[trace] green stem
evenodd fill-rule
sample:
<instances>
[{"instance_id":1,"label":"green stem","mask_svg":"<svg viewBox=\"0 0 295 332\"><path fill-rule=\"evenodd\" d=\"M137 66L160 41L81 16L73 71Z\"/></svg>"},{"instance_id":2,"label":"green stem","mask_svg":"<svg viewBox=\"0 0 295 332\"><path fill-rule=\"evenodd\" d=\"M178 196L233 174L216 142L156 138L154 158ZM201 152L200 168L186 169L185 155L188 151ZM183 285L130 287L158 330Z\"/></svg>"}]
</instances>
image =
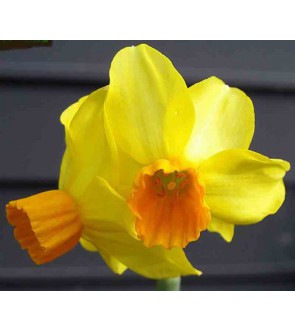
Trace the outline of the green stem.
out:
<instances>
[{"instance_id":1,"label":"green stem","mask_svg":"<svg viewBox=\"0 0 295 332\"><path fill-rule=\"evenodd\" d=\"M159 291L180 291L181 285L181 278L179 277L175 277L177 278L170 278L157 280L156 286L156 290Z\"/></svg>"}]
</instances>

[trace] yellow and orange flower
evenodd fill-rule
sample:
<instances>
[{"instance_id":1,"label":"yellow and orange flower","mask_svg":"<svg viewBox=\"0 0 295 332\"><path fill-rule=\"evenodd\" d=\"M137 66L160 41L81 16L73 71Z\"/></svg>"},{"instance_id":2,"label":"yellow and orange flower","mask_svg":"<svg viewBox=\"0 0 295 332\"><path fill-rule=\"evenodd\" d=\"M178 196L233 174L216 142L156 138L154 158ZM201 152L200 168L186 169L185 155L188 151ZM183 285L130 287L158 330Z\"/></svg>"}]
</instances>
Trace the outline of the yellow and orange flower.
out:
<instances>
[{"instance_id":1,"label":"yellow and orange flower","mask_svg":"<svg viewBox=\"0 0 295 332\"><path fill-rule=\"evenodd\" d=\"M239 89L231 88L215 77L211 77L188 88L181 76L165 56L147 45L124 48L115 57L110 68L110 85L100 89L81 99L63 112L61 121L65 127L67 147L62 162L58 189L7 203L7 220L15 227L14 234L23 248L27 249L32 259L38 264L52 260L68 251L79 241L86 250L98 251L112 270L116 273L122 273L128 268L144 276L156 279L201 273L188 262L183 249L189 242L196 241L204 230L218 232L227 242L232 240L235 225L245 225L257 223L280 208L285 198L283 178L290 166L288 162L278 159L270 159L248 149L254 132L254 110L251 100Z\"/></svg>"}]
</instances>

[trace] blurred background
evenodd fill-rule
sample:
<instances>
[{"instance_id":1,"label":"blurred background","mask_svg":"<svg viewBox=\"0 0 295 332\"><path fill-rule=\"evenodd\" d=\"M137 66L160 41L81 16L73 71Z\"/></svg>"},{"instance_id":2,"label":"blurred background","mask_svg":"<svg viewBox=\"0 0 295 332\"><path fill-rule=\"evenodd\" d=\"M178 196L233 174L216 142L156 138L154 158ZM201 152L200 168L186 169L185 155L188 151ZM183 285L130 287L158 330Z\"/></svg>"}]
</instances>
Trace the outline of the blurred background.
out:
<instances>
[{"instance_id":1,"label":"blurred background","mask_svg":"<svg viewBox=\"0 0 295 332\"><path fill-rule=\"evenodd\" d=\"M79 98L108 83L108 70L113 57L121 47L140 44L142 41L53 41L51 47L37 47L24 49L0 50L0 201L1 205L0 240L0 290L153 290L155 281L145 279L129 271L121 276L114 275L106 266L98 254L84 251L79 245L72 251L53 262L42 266L36 266L13 238L13 229L6 222L4 207L9 200L56 188L60 164L64 148L64 132L59 120L60 113ZM253 101L256 114L256 129L251 149L273 158L285 159L295 165L294 143L295 139L295 42L285 41L144 41L168 56L183 76L189 86L212 75L218 76L228 84L244 90ZM216 233L204 232L198 241L189 245L186 251L189 258L204 274L200 277L183 277L182 290L295 290L295 199L295 175L292 169L286 176L287 195L285 203L277 214L256 225L245 227L237 227L232 243L228 244Z\"/></svg>"}]
</instances>

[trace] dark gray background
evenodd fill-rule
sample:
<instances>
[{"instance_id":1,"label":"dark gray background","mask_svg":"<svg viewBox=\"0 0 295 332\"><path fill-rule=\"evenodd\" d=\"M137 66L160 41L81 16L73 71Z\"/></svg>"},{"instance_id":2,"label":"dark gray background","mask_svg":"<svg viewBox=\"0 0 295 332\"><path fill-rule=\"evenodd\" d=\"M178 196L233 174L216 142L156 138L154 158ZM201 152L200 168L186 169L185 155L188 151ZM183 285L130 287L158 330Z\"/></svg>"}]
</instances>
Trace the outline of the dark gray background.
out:
<instances>
[{"instance_id":1,"label":"dark gray background","mask_svg":"<svg viewBox=\"0 0 295 332\"><path fill-rule=\"evenodd\" d=\"M53 262L41 267L35 266L13 238L12 231L5 221L4 206L7 201L56 187L60 163L64 147L64 133L58 117L66 107L82 96L108 83L108 71L112 58L118 50L125 46L136 45L141 41L54 41L52 47L0 51L0 198L2 206L0 229L0 289L152 289L154 281L146 280L130 272L119 277L111 273L97 254L85 252L78 246L71 252ZM145 41L168 56L190 85L211 75L219 76L229 84L244 89L254 102L256 117L256 131L251 148L270 157L286 159L294 165L295 157L294 149L295 135L294 131L295 109L295 42L285 41ZM295 176L293 170L286 175L287 198L279 213L254 226L237 227L233 243L227 244L217 234L204 233L199 241L188 246L187 255L205 274L199 278L183 278L183 289L199 290L295 290L295 226L293 221L295 188Z\"/></svg>"}]
</instances>

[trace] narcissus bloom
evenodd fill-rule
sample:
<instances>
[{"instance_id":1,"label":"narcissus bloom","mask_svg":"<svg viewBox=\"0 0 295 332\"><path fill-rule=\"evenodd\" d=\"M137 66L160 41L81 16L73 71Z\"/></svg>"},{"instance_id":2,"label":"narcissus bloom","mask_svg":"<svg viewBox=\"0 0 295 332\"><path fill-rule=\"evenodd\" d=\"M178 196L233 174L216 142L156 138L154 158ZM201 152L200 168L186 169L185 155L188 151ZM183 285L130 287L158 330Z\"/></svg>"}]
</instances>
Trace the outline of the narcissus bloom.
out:
<instances>
[{"instance_id":1,"label":"narcissus bloom","mask_svg":"<svg viewBox=\"0 0 295 332\"><path fill-rule=\"evenodd\" d=\"M201 274L188 261L183 250L189 242L198 240L202 231L207 230L220 233L226 241L232 241L235 225L253 224L276 212L283 203L285 196L283 177L289 169L289 163L279 159L270 159L248 149L254 132L254 111L252 103L248 96L238 89L229 87L216 77L209 78L188 88L181 76L166 57L146 44L122 49L115 57L110 68L110 85L100 89L81 99L66 110L60 118L65 127L67 147L63 158L58 189L7 203L7 219L15 228L14 233L16 238L37 264L48 262L70 250L79 241L88 250L98 251L112 270L121 274L127 267L144 276L157 279L184 275Z\"/></svg>"}]
</instances>

